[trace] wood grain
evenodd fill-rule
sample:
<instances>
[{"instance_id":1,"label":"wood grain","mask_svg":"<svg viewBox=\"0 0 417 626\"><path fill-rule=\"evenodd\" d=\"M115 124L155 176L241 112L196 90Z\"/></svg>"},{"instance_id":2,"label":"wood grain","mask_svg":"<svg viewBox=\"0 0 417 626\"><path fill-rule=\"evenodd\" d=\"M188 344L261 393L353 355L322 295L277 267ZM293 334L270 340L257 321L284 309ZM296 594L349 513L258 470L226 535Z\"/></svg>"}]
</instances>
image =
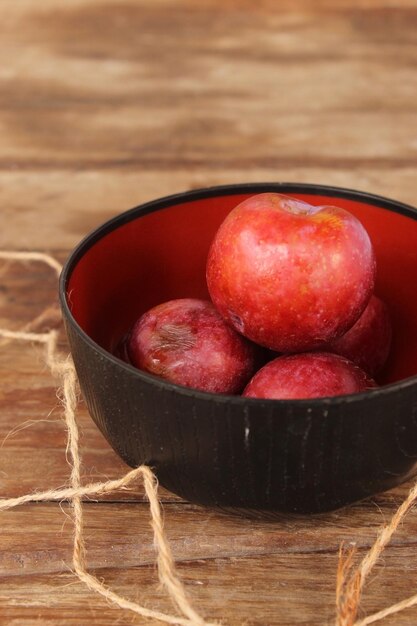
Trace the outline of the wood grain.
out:
<instances>
[{"instance_id":1,"label":"wood grain","mask_svg":"<svg viewBox=\"0 0 417 626\"><path fill-rule=\"evenodd\" d=\"M280 180L330 184L366 190L416 205L417 116L416 112L417 0L280 0L200 0L73 0L67 3L3 0L0 9L0 51L4 62L0 70L0 248L49 250L62 262L75 244L90 230L113 215L144 201L188 189L234 182ZM314 518L244 519L189 504L161 489L167 530L186 588L204 615L230 625L279 626L332 624L337 551L341 541L357 542L360 554L370 545L380 524L386 522L408 490L410 484L343 510ZM84 588L70 573L72 528L67 504L34 504L0 514L0 625L15 626L151 623L114 609ZM6 341L0 342L0 495L4 497L68 484L69 467L65 457L65 430L55 388L39 348ZM121 593L162 610L173 610L157 584L148 512L142 486L85 503L89 566ZM0 325L18 330L52 306L38 330L56 325L56 280L51 271L39 264L0 263ZM362 611L372 612L417 590L416 518L411 512L366 588ZM99 433L81 403L79 412L82 440L84 481L119 477L127 470ZM388 626L413 626L417 615L417 608L383 621ZM62 333L61 349L69 350Z\"/></svg>"}]
</instances>

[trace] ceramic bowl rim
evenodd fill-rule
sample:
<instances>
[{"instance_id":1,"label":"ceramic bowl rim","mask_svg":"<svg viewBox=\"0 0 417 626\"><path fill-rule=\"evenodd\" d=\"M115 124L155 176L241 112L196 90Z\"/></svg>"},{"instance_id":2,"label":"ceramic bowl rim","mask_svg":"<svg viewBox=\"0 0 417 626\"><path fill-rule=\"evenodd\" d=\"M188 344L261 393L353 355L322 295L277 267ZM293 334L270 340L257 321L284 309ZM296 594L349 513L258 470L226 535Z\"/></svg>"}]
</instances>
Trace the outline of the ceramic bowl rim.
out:
<instances>
[{"instance_id":1,"label":"ceramic bowl rim","mask_svg":"<svg viewBox=\"0 0 417 626\"><path fill-rule=\"evenodd\" d=\"M318 184L289 182L258 182L212 186L173 194L143 203L116 215L103 223L86 235L74 248L65 262L59 280L59 300L66 321L81 338L86 343L103 357L142 381L164 390L174 391L181 395L206 401L213 400L222 404L229 403L245 406L251 404L271 406L301 407L334 406L366 400L397 392L417 384L417 374L395 382L359 393L322 398L281 400L246 398L237 395L215 394L175 384L142 371L116 357L96 343L80 326L72 314L66 296L68 282L77 264L87 251L106 235L127 223L150 213L177 205L219 196L276 192L285 194L300 193L311 195L327 195L365 203L378 208L387 209L417 220L417 209L404 203L381 196L348 188Z\"/></svg>"}]
</instances>

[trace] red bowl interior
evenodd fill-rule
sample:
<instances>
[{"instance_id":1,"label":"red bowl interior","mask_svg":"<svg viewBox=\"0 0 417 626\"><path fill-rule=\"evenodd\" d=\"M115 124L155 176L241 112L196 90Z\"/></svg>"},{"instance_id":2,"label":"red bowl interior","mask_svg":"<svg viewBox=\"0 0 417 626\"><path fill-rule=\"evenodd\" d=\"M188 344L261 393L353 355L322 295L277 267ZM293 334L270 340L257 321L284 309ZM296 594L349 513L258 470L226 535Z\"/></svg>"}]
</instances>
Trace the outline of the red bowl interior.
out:
<instances>
[{"instance_id":1,"label":"red bowl interior","mask_svg":"<svg viewBox=\"0 0 417 626\"><path fill-rule=\"evenodd\" d=\"M205 265L209 246L218 227L228 212L253 192L202 198L177 204L138 216L107 232L87 249L75 265L67 286L67 300L75 320L94 341L110 352L139 315L152 306L172 298L187 297L208 297L205 281ZM381 381L385 385L417 374L417 292L415 288L417 268L417 220L384 208L355 200L331 196L291 192L287 194L315 205L331 204L343 207L359 218L371 237L377 257L377 279L376 292L389 306L393 323L393 347Z\"/></svg>"}]
</instances>

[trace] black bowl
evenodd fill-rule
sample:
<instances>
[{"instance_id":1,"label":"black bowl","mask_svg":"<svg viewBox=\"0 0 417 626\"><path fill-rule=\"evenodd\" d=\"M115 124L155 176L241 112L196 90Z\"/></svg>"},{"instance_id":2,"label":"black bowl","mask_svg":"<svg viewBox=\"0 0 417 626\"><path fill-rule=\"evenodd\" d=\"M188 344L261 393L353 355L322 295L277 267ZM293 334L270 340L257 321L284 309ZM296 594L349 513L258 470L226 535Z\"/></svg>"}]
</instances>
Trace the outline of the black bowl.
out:
<instances>
[{"instance_id":1,"label":"black bowl","mask_svg":"<svg viewBox=\"0 0 417 626\"><path fill-rule=\"evenodd\" d=\"M150 202L115 217L89 235L74 251L64 267L60 283L60 297L70 345L85 401L94 420L118 455L131 467L146 463L154 468L162 485L192 502L230 508L306 513L334 509L397 485L415 472L417 457L417 211L409 206L369 194L325 186L268 183L227 186L189 192ZM376 292L388 303L393 321L394 339L389 363L383 375L383 387L363 393L326 399L302 400L260 400L211 394L171 384L134 368L112 354L121 338L140 314L160 302L179 297L208 297L205 281L205 262L210 243L224 216L243 199L261 192L281 192L316 204L338 204L358 216L371 236L377 256L378 271Z\"/></svg>"}]
</instances>

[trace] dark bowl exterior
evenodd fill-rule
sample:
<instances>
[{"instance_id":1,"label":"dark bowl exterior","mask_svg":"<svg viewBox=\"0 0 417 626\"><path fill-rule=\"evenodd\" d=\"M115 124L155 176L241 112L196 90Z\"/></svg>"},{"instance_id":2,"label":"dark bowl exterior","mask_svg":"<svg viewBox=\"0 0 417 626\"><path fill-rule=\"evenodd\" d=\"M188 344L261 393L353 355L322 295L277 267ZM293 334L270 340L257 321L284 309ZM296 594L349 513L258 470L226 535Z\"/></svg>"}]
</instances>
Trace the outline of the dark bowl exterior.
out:
<instances>
[{"instance_id":1,"label":"dark bowl exterior","mask_svg":"<svg viewBox=\"0 0 417 626\"><path fill-rule=\"evenodd\" d=\"M99 346L78 326L68 307L66 289L69 274L86 247L94 244L94 236L79 247L66 264L61 280L60 296L68 337L82 392L92 417L111 445L126 463L133 467L143 464L153 467L162 485L192 502L226 508L268 510L292 513L315 513L334 509L397 485L415 472L417 457L417 381L415 377L362 394L328 399L293 401L255 400L209 394L177 386L147 375L124 363ZM278 183L275 190L290 193L288 184L284 191ZM332 193L343 192L332 188L320 188ZM310 190L315 187L303 185Z\"/></svg>"}]
</instances>

